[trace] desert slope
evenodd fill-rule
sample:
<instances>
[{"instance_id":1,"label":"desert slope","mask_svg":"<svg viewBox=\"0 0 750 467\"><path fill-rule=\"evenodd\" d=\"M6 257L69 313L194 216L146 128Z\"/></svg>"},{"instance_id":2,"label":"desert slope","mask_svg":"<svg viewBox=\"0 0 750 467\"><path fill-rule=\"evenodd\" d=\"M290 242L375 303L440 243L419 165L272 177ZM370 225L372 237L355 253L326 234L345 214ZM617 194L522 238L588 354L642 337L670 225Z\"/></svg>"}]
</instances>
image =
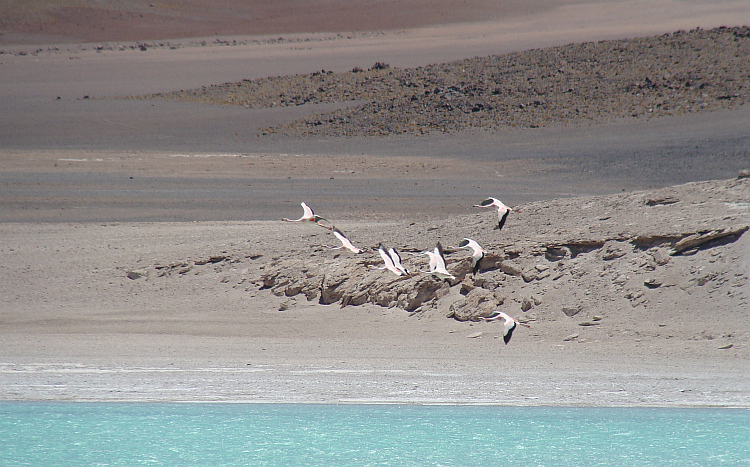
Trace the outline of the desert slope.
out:
<instances>
[{"instance_id":1,"label":"desert slope","mask_svg":"<svg viewBox=\"0 0 750 467\"><path fill-rule=\"evenodd\" d=\"M476 277L466 276L468 253L446 249L449 269L461 280L445 283L423 275L400 279L389 272L366 267L379 264L377 255L328 249L336 239L321 227L267 222L100 224L3 224L0 332L5 343L2 352L2 399L149 400L345 401L621 405L747 405L748 327L750 178L684 184L659 190L528 203L497 233L495 212L483 211L432 222L346 222L338 224L357 245L372 250L380 241L400 249L408 269L423 269L426 259L407 254L433 247L438 240L448 247L469 235L493 253ZM518 329L509 345L503 345L498 324L473 321L496 310L503 310L532 326Z\"/></svg>"}]
</instances>

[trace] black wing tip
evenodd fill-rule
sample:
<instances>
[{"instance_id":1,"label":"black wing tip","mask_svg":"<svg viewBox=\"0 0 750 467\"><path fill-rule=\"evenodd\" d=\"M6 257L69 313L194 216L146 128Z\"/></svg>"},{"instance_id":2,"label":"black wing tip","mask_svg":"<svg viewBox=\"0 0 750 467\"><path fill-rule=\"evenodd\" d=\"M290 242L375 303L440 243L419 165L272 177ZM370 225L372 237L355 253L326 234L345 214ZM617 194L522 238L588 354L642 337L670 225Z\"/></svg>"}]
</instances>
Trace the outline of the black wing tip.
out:
<instances>
[{"instance_id":1,"label":"black wing tip","mask_svg":"<svg viewBox=\"0 0 750 467\"><path fill-rule=\"evenodd\" d=\"M444 259L444 253L442 245L438 240L436 247L440 256L440 257Z\"/></svg>"},{"instance_id":2,"label":"black wing tip","mask_svg":"<svg viewBox=\"0 0 750 467\"><path fill-rule=\"evenodd\" d=\"M509 215L510 211L509 210L505 212L505 213L500 220L499 219L498 225L496 228L497 230L501 230L505 224Z\"/></svg>"},{"instance_id":3,"label":"black wing tip","mask_svg":"<svg viewBox=\"0 0 750 467\"><path fill-rule=\"evenodd\" d=\"M511 339L514 329L515 331L516 326L514 324L507 332L504 336L503 339L504 339L504 343L507 345Z\"/></svg>"},{"instance_id":4,"label":"black wing tip","mask_svg":"<svg viewBox=\"0 0 750 467\"><path fill-rule=\"evenodd\" d=\"M490 205L495 201L491 198L487 198L485 199L479 203L479 206L488 206Z\"/></svg>"}]
</instances>

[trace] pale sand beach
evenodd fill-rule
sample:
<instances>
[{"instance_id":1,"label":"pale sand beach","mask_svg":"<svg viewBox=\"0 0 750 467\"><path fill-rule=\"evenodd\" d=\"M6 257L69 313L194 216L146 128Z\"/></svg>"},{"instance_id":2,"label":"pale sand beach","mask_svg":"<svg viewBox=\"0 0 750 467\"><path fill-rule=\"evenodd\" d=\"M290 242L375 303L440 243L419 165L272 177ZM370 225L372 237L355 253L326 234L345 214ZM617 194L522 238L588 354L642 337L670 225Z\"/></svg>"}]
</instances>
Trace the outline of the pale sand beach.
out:
<instances>
[{"instance_id":1,"label":"pale sand beach","mask_svg":"<svg viewBox=\"0 0 750 467\"><path fill-rule=\"evenodd\" d=\"M369 303L355 306L323 305L282 289L262 289L264 275L304 261L307 267L355 267L359 259L322 248L336 240L321 228L281 223L281 217L297 217L303 199L369 249L383 239L402 249L424 249L471 234L497 254L514 250L533 268L541 247L564 244L584 222L612 217L620 222L592 235L594 241L632 242L643 234L672 236L654 248L669 249L680 237L749 224L747 179L735 180L739 171L750 168L747 108L593 125L417 137L339 138L258 137L259 129L322 111L319 105L255 110L170 102L121 100L114 98L320 70L346 71L380 62L406 67L575 42L653 35L686 29L750 24L750 13L743 2L688 3L651 1L490 6L476 1L456 15L448 4L428 4L426 15L386 14L368 14L373 23L362 23L356 10L332 25L294 15L265 29L242 29L239 20L223 29L187 29L189 20L152 21L95 30L59 21L44 34L29 26L0 30L0 270L4 279L0 288L0 400L210 401L364 403L450 403L528 405L750 406L747 232L652 268L667 285L650 290L638 271L650 250L636 242L615 268L600 260L599 243L588 266L566 257L583 282L555 288L551 278L528 282L508 274L499 290L507 290L503 309L519 317L534 315L531 329L519 328L507 347L499 337L499 324L446 319L447 300L460 300L459 286L415 312ZM499 239L481 221L493 218L470 207L491 194L528 212L512 218ZM627 195L635 190L649 190L641 197L673 196L678 202L659 206L662 223L636 226L616 206L654 212ZM602 285L593 278L617 279L618 267L638 286L645 303L613 285L611 294L596 295ZM568 318L560 311L572 297L589 306L579 318ZM704 180L727 180L712 188L688 184L666 196L657 189ZM541 297L540 303L522 312L524 295ZM579 322L601 315L604 325L581 327ZM566 204L563 223L546 214ZM481 273L494 281L504 273L498 270ZM148 41L146 51L131 45Z\"/></svg>"}]
</instances>

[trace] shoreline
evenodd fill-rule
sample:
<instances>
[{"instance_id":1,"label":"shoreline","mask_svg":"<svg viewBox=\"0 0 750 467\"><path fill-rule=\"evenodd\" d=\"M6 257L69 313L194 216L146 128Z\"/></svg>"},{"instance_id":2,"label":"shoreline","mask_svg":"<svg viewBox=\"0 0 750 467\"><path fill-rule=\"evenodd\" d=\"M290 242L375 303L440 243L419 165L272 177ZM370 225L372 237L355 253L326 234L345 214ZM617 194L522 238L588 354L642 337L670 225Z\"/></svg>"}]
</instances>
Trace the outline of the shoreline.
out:
<instances>
[{"instance_id":1,"label":"shoreline","mask_svg":"<svg viewBox=\"0 0 750 467\"><path fill-rule=\"evenodd\" d=\"M71 372L57 372L45 367L43 378L55 379L57 389L48 389L47 394L32 394L39 386L37 379L20 377L23 372L17 372L18 386L25 385L29 394L0 397L1 402L159 403L351 405L425 405L527 407L676 408L750 409L750 401L745 397L727 397L713 392L731 392L737 381L725 374L708 374L702 370L692 373L676 372L659 375L634 372L589 373L584 379L554 371L513 374L512 381L500 379L479 381L469 378L475 391L471 395L457 394L452 397L440 396L440 392L457 383L464 375L427 377L424 371L332 368L303 368L288 370L264 369L275 376L265 383L245 378L256 371L209 368L176 369L167 367L135 368L90 368L77 364L76 369L81 381L70 377ZM207 379L220 377L224 381L221 390L198 389L201 395L187 396L197 388L165 389L171 384L186 385L183 372L191 377ZM431 394L426 395L383 397L384 391L395 390L415 384L432 385ZM234 391L270 391L281 386L305 388L303 395L289 388L274 396L245 396L228 394ZM486 388L511 385L524 395L500 399L491 397ZM110 381L110 387L97 389L118 394L96 396L91 386L99 383L98 374ZM358 384L371 387L360 393L341 396L336 394ZM568 386L557 391L554 398L547 397L551 390L539 389L539 385ZM374 378L389 379L396 375L399 379L372 386ZM149 392L138 388L151 384L164 386ZM5 381L6 390L17 386L13 381ZM70 392L70 386L89 385ZM313 395L309 391L311 386L320 386ZM704 383L709 377L712 381L710 389ZM165 374L175 375L175 379L167 378ZM64 394L66 385L69 392Z\"/></svg>"}]
</instances>

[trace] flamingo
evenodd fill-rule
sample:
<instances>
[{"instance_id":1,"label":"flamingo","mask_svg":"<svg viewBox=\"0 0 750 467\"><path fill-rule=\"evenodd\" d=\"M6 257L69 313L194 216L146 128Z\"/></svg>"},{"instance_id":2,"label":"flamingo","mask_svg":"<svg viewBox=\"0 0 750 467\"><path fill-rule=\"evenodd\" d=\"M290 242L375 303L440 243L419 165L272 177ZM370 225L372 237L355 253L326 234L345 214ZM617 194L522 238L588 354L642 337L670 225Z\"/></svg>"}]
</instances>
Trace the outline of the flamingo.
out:
<instances>
[{"instance_id":1,"label":"flamingo","mask_svg":"<svg viewBox=\"0 0 750 467\"><path fill-rule=\"evenodd\" d=\"M495 227L496 230L501 230L506 222L508 215L511 212L521 213L521 210L513 209L507 206L499 200L490 196L479 204L473 207L489 207L493 206L497 207L498 217L498 226Z\"/></svg>"},{"instance_id":2,"label":"flamingo","mask_svg":"<svg viewBox=\"0 0 750 467\"><path fill-rule=\"evenodd\" d=\"M385 265L382 267L369 266L373 269L386 269L392 272L398 276L404 275L404 272L400 269L395 266L393 258L389 254L385 247L381 243L378 248L378 251ZM399 263L400 265L400 258Z\"/></svg>"},{"instance_id":3,"label":"flamingo","mask_svg":"<svg viewBox=\"0 0 750 467\"><path fill-rule=\"evenodd\" d=\"M491 317L482 318L482 320L487 321L494 321L498 319L503 318L504 319L503 328L503 339L505 344L507 345L511 338L513 332L519 324L528 328L530 328L530 325L520 322L516 319L510 316L503 312L499 312Z\"/></svg>"},{"instance_id":4,"label":"flamingo","mask_svg":"<svg viewBox=\"0 0 750 467\"><path fill-rule=\"evenodd\" d=\"M391 258L395 268L399 270L404 274L410 274L402 264L400 255L399 255L398 251L393 248L389 248L388 251L390 258Z\"/></svg>"},{"instance_id":5,"label":"flamingo","mask_svg":"<svg viewBox=\"0 0 750 467\"><path fill-rule=\"evenodd\" d=\"M435 270L437 263L436 255L434 251L424 251L420 253L412 253L412 255L426 255L429 257L429 261L428 265L429 269L426 271L420 271L418 272L428 274Z\"/></svg>"},{"instance_id":6,"label":"flamingo","mask_svg":"<svg viewBox=\"0 0 750 467\"><path fill-rule=\"evenodd\" d=\"M472 271L475 276L479 269L480 262L483 258L486 252L477 242L469 238L465 238L459 243L459 248L470 249L472 250Z\"/></svg>"},{"instance_id":7,"label":"flamingo","mask_svg":"<svg viewBox=\"0 0 750 467\"><path fill-rule=\"evenodd\" d=\"M301 205L303 209L303 215L298 219L293 219L284 218L281 220L289 222L293 222L314 223L320 226L329 230L333 230L333 227L329 227L321 224L320 221L327 221L323 218L321 216L315 215L311 208L307 206L305 202L302 202Z\"/></svg>"},{"instance_id":8,"label":"flamingo","mask_svg":"<svg viewBox=\"0 0 750 467\"><path fill-rule=\"evenodd\" d=\"M332 231L335 236L341 241L342 245L338 247L327 247L330 249L340 249L344 248L356 254L357 254L363 251L359 248L353 245L345 235L337 228L333 227Z\"/></svg>"},{"instance_id":9,"label":"flamingo","mask_svg":"<svg viewBox=\"0 0 750 467\"><path fill-rule=\"evenodd\" d=\"M429 271L421 271L422 273L431 274L441 279L448 279L453 280L457 279L446 269L445 261L441 244L438 242L434 250L435 251L425 251L421 253L430 257L429 267Z\"/></svg>"}]
</instances>

